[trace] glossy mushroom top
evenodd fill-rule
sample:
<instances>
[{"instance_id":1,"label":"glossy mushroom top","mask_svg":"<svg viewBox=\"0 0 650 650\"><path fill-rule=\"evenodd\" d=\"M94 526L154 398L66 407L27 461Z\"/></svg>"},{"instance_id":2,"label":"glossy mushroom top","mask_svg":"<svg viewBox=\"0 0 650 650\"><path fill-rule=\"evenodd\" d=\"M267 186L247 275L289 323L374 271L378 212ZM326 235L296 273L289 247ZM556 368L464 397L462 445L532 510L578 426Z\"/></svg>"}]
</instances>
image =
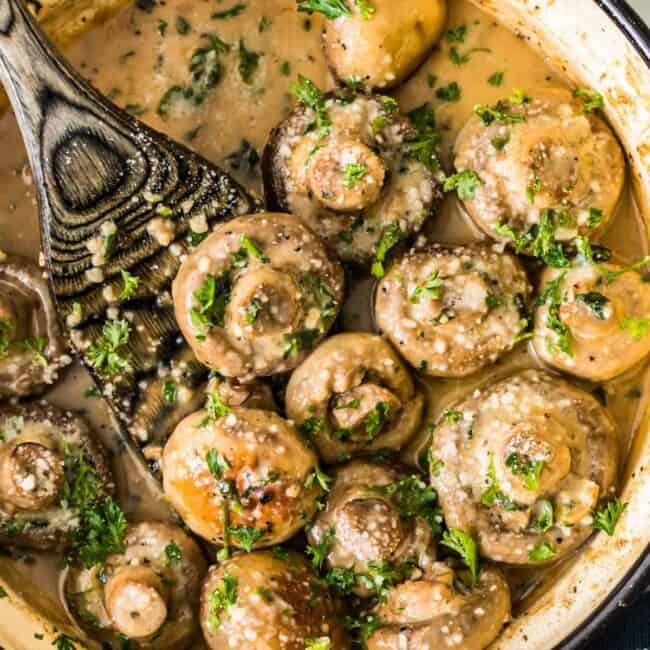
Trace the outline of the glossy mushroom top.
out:
<instances>
[{"instance_id":1,"label":"glossy mushroom top","mask_svg":"<svg viewBox=\"0 0 650 650\"><path fill-rule=\"evenodd\" d=\"M317 507L317 499L321 492L317 472L317 458L290 424L275 413L239 407L231 408L214 401L210 409L199 411L185 418L177 427L165 445L161 465L165 495L192 531L204 538L227 547L231 545L249 550L282 542L296 533L311 518Z\"/></svg>"},{"instance_id":2,"label":"glossy mushroom top","mask_svg":"<svg viewBox=\"0 0 650 650\"><path fill-rule=\"evenodd\" d=\"M587 262L568 269L546 269L541 278L538 305L535 315L534 345L537 353L544 362L559 369L592 381L605 381L623 373L650 353L650 337L648 333L650 309L650 286L635 269L610 263L596 264Z\"/></svg>"},{"instance_id":3,"label":"glossy mushroom top","mask_svg":"<svg viewBox=\"0 0 650 650\"><path fill-rule=\"evenodd\" d=\"M327 587L318 579L303 556L280 548L280 552L260 551L236 556L217 567L212 567L203 586L200 616L204 637L210 649L221 650L227 647L245 650L303 650L307 648L335 650L346 650L349 645Z\"/></svg>"},{"instance_id":4,"label":"glossy mushroom top","mask_svg":"<svg viewBox=\"0 0 650 650\"><path fill-rule=\"evenodd\" d=\"M369 263L373 255L378 263L384 259L388 250L410 234L419 230L441 197L440 185L442 178L436 155L438 140L432 112L422 109L413 123L401 113L395 101L389 97L361 95L345 91L324 96L309 80L302 78L296 92L303 102L271 135L264 154L265 193L268 205L295 214L322 236L343 260Z\"/></svg>"},{"instance_id":5,"label":"glossy mushroom top","mask_svg":"<svg viewBox=\"0 0 650 650\"><path fill-rule=\"evenodd\" d=\"M414 250L395 262L378 286L375 301L375 319L380 329L411 364L423 372L435 376L463 377L495 361L502 354L512 348L528 325L527 310L531 289L524 269L515 256L491 251L488 247L453 247L432 246L423 250Z\"/></svg>"},{"instance_id":6,"label":"glossy mushroom top","mask_svg":"<svg viewBox=\"0 0 650 650\"><path fill-rule=\"evenodd\" d=\"M446 0L413 0L407 3L390 0L372 0L372 2L350 2L346 12L341 11L338 18L326 21L323 36L324 51L333 74L345 83L352 81L369 89L380 89L398 86L420 65L439 38L445 25L447 11Z\"/></svg>"},{"instance_id":7,"label":"glossy mushroom top","mask_svg":"<svg viewBox=\"0 0 650 650\"><path fill-rule=\"evenodd\" d=\"M41 395L57 378L60 369L71 362L60 329L55 308L44 272L23 258L6 256L0 263L0 399Z\"/></svg>"},{"instance_id":8,"label":"glossy mushroom top","mask_svg":"<svg viewBox=\"0 0 650 650\"><path fill-rule=\"evenodd\" d=\"M425 569L430 566L435 558L434 532L439 532L442 518L437 508L435 493L416 475L411 475L394 467L360 460L349 463L337 471L324 509L320 511L307 533L309 543L313 546L319 545L327 547L326 568L350 572L353 577L349 584L338 589L345 592L349 589L361 597L376 595L378 586L373 579L372 569L383 564L408 577L416 568Z\"/></svg>"},{"instance_id":9,"label":"glossy mushroom top","mask_svg":"<svg viewBox=\"0 0 650 650\"><path fill-rule=\"evenodd\" d=\"M76 565L69 569L64 582L64 591L69 609L81 627L106 641L118 639L135 641L139 648L154 648L158 650L187 648L198 632L198 611L201 582L208 568L198 545L179 527L169 524L154 522L132 524L125 539L123 552L109 556L104 563L89 568Z\"/></svg>"},{"instance_id":10,"label":"glossy mushroom top","mask_svg":"<svg viewBox=\"0 0 650 650\"><path fill-rule=\"evenodd\" d=\"M255 377L282 372L295 367L328 330L338 314L343 294L343 273L341 267L326 251L319 238L296 218L285 214L262 213L238 218L219 225L208 238L185 259L173 283L173 298L176 318L183 334L199 360L226 377L249 381Z\"/></svg>"},{"instance_id":11,"label":"glossy mushroom top","mask_svg":"<svg viewBox=\"0 0 650 650\"><path fill-rule=\"evenodd\" d=\"M525 252L544 257L543 245L537 246L520 239L525 233L535 240L540 231L530 230L536 227L557 240L569 240L577 234L592 234L606 225L612 217L623 188L625 169L623 154L614 134L598 114L595 106L580 96L574 96L566 89L531 90L528 95L516 90L511 98L491 107L479 106L457 139L455 165L458 171L474 177L475 182L461 194L465 207L474 221L489 235L505 241L517 238Z\"/></svg>"},{"instance_id":12,"label":"glossy mushroom top","mask_svg":"<svg viewBox=\"0 0 650 650\"><path fill-rule=\"evenodd\" d=\"M114 489L109 462L105 451L83 420L44 401L40 401L21 405L3 408L0 414L0 542L41 549L60 548L66 544L79 526L79 516L81 511L93 505L97 500L112 493Z\"/></svg>"},{"instance_id":13,"label":"glossy mushroom top","mask_svg":"<svg viewBox=\"0 0 650 650\"><path fill-rule=\"evenodd\" d=\"M492 560L517 565L535 565L555 561L581 544L592 532L592 513L600 500L611 496L617 472L618 450L614 422L595 398L559 378L531 369L475 392L446 412L433 434L431 483L438 493L448 526L474 534L478 539L481 555Z\"/></svg>"},{"instance_id":14,"label":"glossy mushroom top","mask_svg":"<svg viewBox=\"0 0 650 650\"><path fill-rule=\"evenodd\" d=\"M502 627L510 618L510 595L507 582L498 570L488 566L482 569L476 584L466 584L459 579L453 570L443 563L436 563L418 580L410 580L395 587L389 592L386 602L377 608L376 613L379 620L379 629L368 639L367 650L402 650L406 648L416 650L438 650L442 648L461 648L465 650L483 650L497 637Z\"/></svg>"},{"instance_id":15,"label":"glossy mushroom top","mask_svg":"<svg viewBox=\"0 0 650 650\"><path fill-rule=\"evenodd\" d=\"M389 343L380 337L365 333L345 333L330 338L320 345L292 374L286 392L286 408L288 416L314 444L325 461L331 463L346 455L381 449L399 449L416 431L420 423L424 400L422 395L416 388L406 367Z\"/></svg>"}]
</instances>

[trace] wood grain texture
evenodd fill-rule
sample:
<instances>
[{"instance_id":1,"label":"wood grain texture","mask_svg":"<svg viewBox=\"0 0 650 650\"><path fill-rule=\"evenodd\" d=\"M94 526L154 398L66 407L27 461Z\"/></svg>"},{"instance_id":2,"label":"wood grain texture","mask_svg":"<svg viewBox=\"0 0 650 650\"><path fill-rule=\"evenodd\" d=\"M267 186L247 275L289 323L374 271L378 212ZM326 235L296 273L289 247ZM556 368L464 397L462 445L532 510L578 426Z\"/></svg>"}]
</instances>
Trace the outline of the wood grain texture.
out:
<instances>
[{"instance_id":1,"label":"wood grain texture","mask_svg":"<svg viewBox=\"0 0 650 650\"><path fill-rule=\"evenodd\" d=\"M69 335L87 361L87 346L100 337L109 312L114 318L116 310L131 323L131 335L121 354L130 359L130 368L113 377L100 373L88 365L102 391L140 448L163 440L189 404L195 404L208 371L194 360L179 332L172 310L170 284L189 246L190 220L202 215L209 224L255 210L257 205L229 176L184 147L155 132L108 102L59 59L19 0L0 0L0 76L11 99L27 148L39 194L41 235L53 288L63 324L78 302L82 313L81 321ZM106 222L113 222L117 228L114 244L104 263L95 268L89 245ZM162 400L163 378L171 368L185 389L186 400L175 405ZM162 245L149 225L158 218L174 225L173 245ZM127 300L116 299L123 289L122 269L140 278L135 295Z\"/></svg>"}]
</instances>

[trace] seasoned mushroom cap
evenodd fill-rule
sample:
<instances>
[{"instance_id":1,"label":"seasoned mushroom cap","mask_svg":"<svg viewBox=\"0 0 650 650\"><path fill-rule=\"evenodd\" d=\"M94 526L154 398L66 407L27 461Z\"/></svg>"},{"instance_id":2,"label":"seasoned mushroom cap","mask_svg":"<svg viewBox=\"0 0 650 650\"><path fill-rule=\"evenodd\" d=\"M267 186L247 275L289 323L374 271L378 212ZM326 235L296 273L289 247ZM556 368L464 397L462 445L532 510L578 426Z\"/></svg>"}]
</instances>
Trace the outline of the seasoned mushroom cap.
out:
<instances>
[{"instance_id":1,"label":"seasoned mushroom cap","mask_svg":"<svg viewBox=\"0 0 650 650\"><path fill-rule=\"evenodd\" d=\"M395 587L389 592L386 603L379 606L377 610L380 626L367 642L368 650L437 650L441 648L461 648L465 650L483 650L496 638L502 627L510 618L510 595L507 582L498 570L492 567L482 568L477 584L470 587L455 579L454 571L442 563L437 563L421 580L405 582Z\"/></svg>"},{"instance_id":2,"label":"seasoned mushroom cap","mask_svg":"<svg viewBox=\"0 0 650 650\"><path fill-rule=\"evenodd\" d=\"M441 188L442 175L432 160L428 161L434 172L410 152L410 144L418 135L407 117L399 113L396 103L391 98L341 93L321 97L328 124L327 130L308 128L316 118L315 110L301 105L272 133L265 149L263 166L267 206L294 213L323 238L343 260L366 263L383 248L419 230L442 197Z\"/></svg>"},{"instance_id":3,"label":"seasoned mushroom cap","mask_svg":"<svg viewBox=\"0 0 650 650\"><path fill-rule=\"evenodd\" d=\"M472 373L493 362L516 344L523 325L531 289L524 270L515 256L494 252L486 247L447 247L433 246L427 249L412 251L393 264L378 286L375 303L375 318L380 329L412 365L432 376L462 377Z\"/></svg>"},{"instance_id":4,"label":"seasoned mushroom cap","mask_svg":"<svg viewBox=\"0 0 650 650\"><path fill-rule=\"evenodd\" d=\"M470 532L478 538L480 553L490 559L515 565L536 565L557 560L577 547L591 534L592 512L600 497L607 496L613 489L618 467L618 451L615 426L608 412L589 394L554 376L530 369L477 391L456 405L437 426L431 450L433 468L431 482L438 493L448 527Z\"/></svg>"},{"instance_id":5,"label":"seasoned mushroom cap","mask_svg":"<svg viewBox=\"0 0 650 650\"><path fill-rule=\"evenodd\" d=\"M381 449L398 449L410 439L417 429L421 419L424 400L422 394L417 391L406 367L390 345L380 337L365 333L345 333L330 338L320 345L292 374L286 390L286 409L288 415L316 446L321 457L328 463L335 462L341 455Z\"/></svg>"},{"instance_id":6,"label":"seasoned mushroom cap","mask_svg":"<svg viewBox=\"0 0 650 650\"><path fill-rule=\"evenodd\" d=\"M447 9L445 0L416 0L409 2L396 2L392 0L374 0L370 3L375 10L363 10L354 2L349 3L350 15L326 21L323 37L325 54L334 75L342 81L354 80L367 88L391 88L399 85L420 65L439 38L445 25Z\"/></svg>"},{"instance_id":7,"label":"seasoned mushroom cap","mask_svg":"<svg viewBox=\"0 0 650 650\"><path fill-rule=\"evenodd\" d=\"M334 604L328 591L302 556L289 551L284 560L270 552L257 551L252 553L236 556L217 567L211 568L202 590L200 618L204 637L210 649L219 650L228 647L235 647L241 650L304 650L317 640L322 640L323 646L335 650L346 650L349 644L335 611Z\"/></svg>"},{"instance_id":8,"label":"seasoned mushroom cap","mask_svg":"<svg viewBox=\"0 0 650 650\"><path fill-rule=\"evenodd\" d=\"M89 429L85 421L44 401L40 401L4 408L0 413L0 542L40 549L63 548L78 527L80 510L100 498L112 494L114 489L109 463L105 450Z\"/></svg>"},{"instance_id":9,"label":"seasoned mushroom cap","mask_svg":"<svg viewBox=\"0 0 650 650\"><path fill-rule=\"evenodd\" d=\"M235 407L220 417L211 418L205 409L186 417L177 427L164 448L161 466L166 497L192 531L213 542L223 544L231 543L242 548L263 547L284 541L297 532L315 512L320 489L314 474L317 466L317 457L305 444L295 429L284 419L272 412Z\"/></svg>"},{"instance_id":10,"label":"seasoned mushroom cap","mask_svg":"<svg viewBox=\"0 0 650 650\"><path fill-rule=\"evenodd\" d=\"M124 553L109 556L103 564L88 568L75 565L68 570L64 582L64 592L69 609L79 625L103 641L128 638L138 642L138 648L175 649L187 648L198 632L197 616L201 583L207 569L206 563L198 546L181 528L170 524L155 522L143 522L131 526L126 536Z\"/></svg>"},{"instance_id":11,"label":"seasoned mushroom cap","mask_svg":"<svg viewBox=\"0 0 650 650\"><path fill-rule=\"evenodd\" d=\"M540 289L541 297L535 315L534 345L537 353L543 361L554 367L592 381L605 381L623 373L650 353L650 338L647 334L647 319L650 312L650 285L634 270L625 271L620 265L608 264L586 264L563 270L547 268L542 275Z\"/></svg>"},{"instance_id":12,"label":"seasoned mushroom cap","mask_svg":"<svg viewBox=\"0 0 650 650\"><path fill-rule=\"evenodd\" d=\"M415 560L416 565L423 569L431 565L435 557L435 549L431 525L427 520L411 511L412 497L416 492L423 496L428 492L432 501L427 513L433 516L435 511L435 493L415 475L410 476L396 468L360 460L351 462L339 469L329 493L325 509L320 512L307 532L309 544L316 545L329 541L328 568L353 569L355 575L368 574L368 564L385 562L398 568L405 560ZM362 597L370 595L365 582L357 577L353 592Z\"/></svg>"},{"instance_id":13,"label":"seasoned mushroom cap","mask_svg":"<svg viewBox=\"0 0 650 650\"><path fill-rule=\"evenodd\" d=\"M330 257L318 237L292 215L263 213L238 218L222 224L183 261L172 288L176 318L183 334L199 360L225 376L243 381L292 369L325 334L337 316L343 296L343 273L339 264Z\"/></svg>"},{"instance_id":14,"label":"seasoned mushroom cap","mask_svg":"<svg viewBox=\"0 0 650 650\"><path fill-rule=\"evenodd\" d=\"M57 318L57 314L44 272L23 258L9 257L0 263L0 399L41 395L57 379L60 369L72 361L67 353Z\"/></svg>"},{"instance_id":15,"label":"seasoned mushroom cap","mask_svg":"<svg viewBox=\"0 0 650 650\"><path fill-rule=\"evenodd\" d=\"M455 167L460 171L470 170L478 174L481 181L473 196L464 199L464 205L474 221L490 236L505 240L509 238L507 228L520 235L546 220L555 231L555 238L559 240L572 239L578 233L592 234L606 225L612 217L623 188L625 167L622 151L612 131L594 112L586 113L584 102L565 89L532 90L527 102L503 101L492 110L471 118L457 139ZM500 223L505 229L496 230Z\"/></svg>"}]
</instances>

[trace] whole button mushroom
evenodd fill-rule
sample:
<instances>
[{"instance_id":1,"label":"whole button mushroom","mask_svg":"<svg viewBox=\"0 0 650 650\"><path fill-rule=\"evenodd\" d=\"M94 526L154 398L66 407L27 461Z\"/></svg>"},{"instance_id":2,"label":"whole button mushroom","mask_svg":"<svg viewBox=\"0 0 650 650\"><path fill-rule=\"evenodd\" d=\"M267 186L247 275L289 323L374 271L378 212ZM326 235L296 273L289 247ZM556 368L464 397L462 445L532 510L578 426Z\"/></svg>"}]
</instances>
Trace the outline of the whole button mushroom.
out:
<instances>
[{"instance_id":1,"label":"whole button mushroom","mask_svg":"<svg viewBox=\"0 0 650 650\"><path fill-rule=\"evenodd\" d=\"M171 649L187 648L197 635L200 585L208 567L197 544L179 527L161 522L143 522L130 526L126 536L122 553L110 555L102 564L89 567L74 565L68 569L64 582L64 591L68 607L80 626L103 641L135 641L140 648Z\"/></svg>"},{"instance_id":2,"label":"whole button mushroom","mask_svg":"<svg viewBox=\"0 0 650 650\"><path fill-rule=\"evenodd\" d=\"M564 557L587 539L592 532L593 513L600 501L612 497L618 468L618 450L615 426L610 416L593 396L554 376L530 369L479 390L446 411L436 428L431 449L431 483L437 492L448 526L476 535L481 555L494 561L517 565L544 565Z\"/></svg>"},{"instance_id":3,"label":"whole button mushroom","mask_svg":"<svg viewBox=\"0 0 650 650\"><path fill-rule=\"evenodd\" d=\"M406 3L389 0L341 0L328 12L323 12L327 17L323 33L324 52L333 73L338 79L347 82L352 81L369 89L383 89L398 86L421 64L440 37L446 22L447 4L445 0L417 0ZM307 0L298 0L299 10L309 10L311 3Z\"/></svg>"},{"instance_id":4,"label":"whole button mushroom","mask_svg":"<svg viewBox=\"0 0 650 650\"><path fill-rule=\"evenodd\" d=\"M413 112L410 118L400 113L397 103L389 97L365 95L344 91L325 95L308 79L301 77L294 89L301 103L271 134L264 152L263 166L266 201L272 208L293 213L322 237L342 260L366 264L374 260L380 265L372 271L380 276L382 263L388 251L403 239L420 230L441 200L443 175L439 167L437 153L439 140L432 111L425 106Z\"/></svg>"},{"instance_id":5,"label":"whole button mushroom","mask_svg":"<svg viewBox=\"0 0 650 650\"><path fill-rule=\"evenodd\" d=\"M650 351L650 337L648 333L650 306L650 286L638 271L640 263L626 267L610 263L597 264L587 260L568 269L546 269L541 277L540 296L535 314L534 347L540 358L549 365L582 378L594 381L606 381L624 373L647 356Z\"/></svg>"},{"instance_id":6,"label":"whole button mushroom","mask_svg":"<svg viewBox=\"0 0 650 650\"><path fill-rule=\"evenodd\" d=\"M23 258L7 255L0 263L0 399L41 395L57 379L60 369L71 362L60 329L56 310L44 272Z\"/></svg>"},{"instance_id":7,"label":"whole button mushroom","mask_svg":"<svg viewBox=\"0 0 650 650\"><path fill-rule=\"evenodd\" d=\"M435 558L434 533L439 532L442 519L437 507L435 493L418 477L388 466L357 459L337 470L325 507L317 516L307 533L309 543L313 546L322 545L327 548L326 567L338 571L346 571L354 577L346 588L361 597L367 597L377 592L371 569L380 565L388 566L407 577L417 568L424 569L430 566ZM412 507L417 500L418 507Z\"/></svg>"},{"instance_id":8,"label":"whole button mushroom","mask_svg":"<svg viewBox=\"0 0 650 650\"><path fill-rule=\"evenodd\" d=\"M173 283L173 298L176 318L183 334L199 360L225 377L249 382L254 378L293 369L327 332L338 314L343 296L343 273L339 264L328 254L319 238L296 218L286 214L263 213L238 218L222 224L184 261Z\"/></svg>"},{"instance_id":9,"label":"whole button mushroom","mask_svg":"<svg viewBox=\"0 0 650 650\"><path fill-rule=\"evenodd\" d=\"M443 563L436 563L418 580L410 580L396 586L388 593L386 602L378 606L375 613L379 621L379 627L367 641L367 650L417 650L456 647L466 650L483 650L497 637L503 625L510 620L510 594L507 582L497 569L490 567L483 567L475 584L467 584L460 581L455 571Z\"/></svg>"},{"instance_id":10,"label":"whole button mushroom","mask_svg":"<svg viewBox=\"0 0 650 650\"><path fill-rule=\"evenodd\" d=\"M290 423L273 412L219 405L215 408L199 411L185 418L177 427L164 447L161 466L165 496L193 532L228 549L231 545L249 550L282 542L301 529L317 509L323 476L317 466L317 458Z\"/></svg>"},{"instance_id":11,"label":"whole button mushroom","mask_svg":"<svg viewBox=\"0 0 650 650\"><path fill-rule=\"evenodd\" d=\"M282 552L260 551L236 556L216 567L211 568L202 590L200 618L205 640L210 649L219 650L228 647L236 647L242 650L303 650L308 649L347 650L349 644L329 592L303 557L297 553L278 549Z\"/></svg>"},{"instance_id":12,"label":"whole button mushroom","mask_svg":"<svg viewBox=\"0 0 650 650\"><path fill-rule=\"evenodd\" d=\"M89 429L85 421L44 401L3 408L0 414L0 542L39 549L60 549L70 542L79 526L79 513L100 499L113 494L114 488L109 462L105 450Z\"/></svg>"},{"instance_id":13,"label":"whole button mushroom","mask_svg":"<svg viewBox=\"0 0 650 650\"><path fill-rule=\"evenodd\" d=\"M375 301L375 317L378 326L411 365L432 376L461 377L471 374L492 363L515 345L528 325L527 311L531 289L524 269L515 256L495 252L484 246L450 248L435 245L424 249L413 250L395 262L378 286Z\"/></svg>"},{"instance_id":14,"label":"whole button mushroom","mask_svg":"<svg viewBox=\"0 0 650 650\"><path fill-rule=\"evenodd\" d=\"M345 333L330 338L320 345L292 374L286 390L286 409L288 415L317 448L320 455L327 463L334 463L342 456L382 449L398 449L406 443L418 429L422 416L424 397L416 388L406 367L389 343L380 337L365 333Z\"/></svg>"},{"instance_id":15,"label":"whole button mushroom","mask_svg":"<svg viewBox=\"0 0 650 650\"><path fill-rule=\"evenodd\" d=\"M455 166L459 173L456 179L465 182L459 192L465 207L476 224L492 237L505 241L514 241L518 250L544 258L548 264L556 265L561 252L548 242L570 240L578 234L592 235L604 229L613 216L624 185L625 163L621 147L609 127L597 114L595 106L563 88L536 89L527 94L517 90L509 100L502 100L492 107L480 106L457 138Z\"/></svg>"}]
</instances>

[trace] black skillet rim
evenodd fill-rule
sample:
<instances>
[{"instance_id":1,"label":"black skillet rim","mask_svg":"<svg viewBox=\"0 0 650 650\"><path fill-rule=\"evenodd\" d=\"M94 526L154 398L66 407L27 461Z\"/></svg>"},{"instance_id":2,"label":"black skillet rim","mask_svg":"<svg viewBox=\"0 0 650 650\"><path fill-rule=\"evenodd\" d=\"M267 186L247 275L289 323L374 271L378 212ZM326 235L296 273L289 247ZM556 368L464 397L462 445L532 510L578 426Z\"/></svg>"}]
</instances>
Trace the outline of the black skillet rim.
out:
<instances>
[{"instance_id":1,"label":"black skillet rim","mask_svg":"<svg viewBox=\"0 0 650 650\"><path fill-rule=\"evenodd\" d=\"M599 636L613 619L625 612L626 607L632 604L650 585L650 543L634 565L587 620L577 627L563 642L556 646L556 650L580 650L597 640ZM597 4L625 36L650 68L650 28L625 0L594 0Z\"/></svg>"}]
</instances>

